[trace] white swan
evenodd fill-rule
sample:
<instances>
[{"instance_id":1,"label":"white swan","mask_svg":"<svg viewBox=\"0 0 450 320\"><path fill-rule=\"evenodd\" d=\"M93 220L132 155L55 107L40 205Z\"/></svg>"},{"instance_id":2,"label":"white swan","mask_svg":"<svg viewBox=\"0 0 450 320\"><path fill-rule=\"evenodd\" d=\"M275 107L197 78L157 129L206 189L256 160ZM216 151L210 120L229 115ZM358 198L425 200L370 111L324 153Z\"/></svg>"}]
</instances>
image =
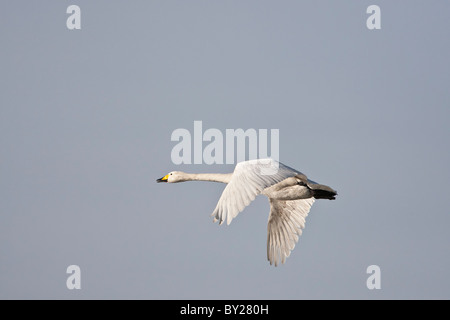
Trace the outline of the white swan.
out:
<instances>
[{"instance_id":1,"label":"white swan","mask_svg":"<svg viewBox=\"0 0 450 320\"><path fill-rule=\"evenodd\" d=\"M305 220L315 199L327 199L334 200L337 192L328 186L322 185L310 180L300 172L272 159L258 159L238 163L233 173L225 174L212 173L200 174L192 174L176 171L171 172L162 178L156 180L159 182L173 183L189 181L206 181L221 182L227 184L211 216L221 224L226 220L228 225L259 193L265 195L269 198L270 206L270 213L268 223L267 250L267 259L276 266L279 262L284 263L295 245L305 226Z\"/></svg>"}]
</instances>

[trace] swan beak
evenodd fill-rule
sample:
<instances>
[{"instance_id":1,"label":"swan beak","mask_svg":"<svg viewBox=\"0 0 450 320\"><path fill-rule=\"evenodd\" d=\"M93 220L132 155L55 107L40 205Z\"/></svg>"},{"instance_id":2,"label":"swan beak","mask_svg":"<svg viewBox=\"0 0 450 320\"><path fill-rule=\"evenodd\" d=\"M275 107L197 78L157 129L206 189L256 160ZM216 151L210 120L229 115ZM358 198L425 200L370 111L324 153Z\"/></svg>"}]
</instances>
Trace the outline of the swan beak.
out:
<instances>
[{"instance_id":1,"label":"swan beak","mask_svg":"<svg viewBox=\"0 0 450 320\"><path fill-rule=\"evenodd\" d=\"M161 178L156 180L158 183L161 182L167 182L168 178L169 175L167 175Z\"/></svg>"}]
</instances>

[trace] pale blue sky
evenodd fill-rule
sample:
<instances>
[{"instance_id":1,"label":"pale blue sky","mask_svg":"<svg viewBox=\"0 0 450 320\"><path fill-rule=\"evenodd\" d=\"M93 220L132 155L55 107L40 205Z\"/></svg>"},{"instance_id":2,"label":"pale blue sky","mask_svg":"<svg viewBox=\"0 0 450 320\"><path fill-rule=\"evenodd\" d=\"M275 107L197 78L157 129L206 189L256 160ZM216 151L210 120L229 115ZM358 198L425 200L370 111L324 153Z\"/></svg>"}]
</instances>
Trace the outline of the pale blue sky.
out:
<instances>
[{"instance_id":1,"label":"pale blue sky","mask_svg":"<svg viewBox=\"0 0 450 320\"><path fill-rule=\"evenodd\" d=\"M450 113L450 40L449 3L444 1L189 1L9 1L0 3L0 149L0 298L82 299L407 299L450 298L449 215L448 205ZM193 130L194 120L202 120L204 129L280 129L280 160L316 181L332 186L339 194L337 201L316 201L310 213L302 237L285 265L275 268L266 262L266 234L269 203L260 196L228 226L213 224L210 217L224 186L210 183L158 184L154 180L175 169L191 172L230 172L232 165L174 165L171 161L171 133L178 128ZM69 31L66 27L66 8L72 3L80 6L82 13L81 30ZM66 268L73 263L81 267L82 290L66 289ZM381 30L369 31L366 26L366 8L374 3L381 7ZM381 266L381 290L366 289L366 267L373 264Z\"/></svg>"}]
</instances>

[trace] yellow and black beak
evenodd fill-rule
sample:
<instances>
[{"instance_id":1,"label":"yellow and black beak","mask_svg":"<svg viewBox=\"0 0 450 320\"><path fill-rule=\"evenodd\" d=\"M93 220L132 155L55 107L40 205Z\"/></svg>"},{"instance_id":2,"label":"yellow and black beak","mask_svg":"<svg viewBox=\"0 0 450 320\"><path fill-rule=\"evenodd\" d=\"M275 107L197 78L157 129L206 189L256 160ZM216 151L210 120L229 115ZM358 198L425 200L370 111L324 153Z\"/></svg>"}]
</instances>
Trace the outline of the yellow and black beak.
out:
<instances>
[{"instance_id":1,"label":"yellow and black beak","mask_svg":"<svg viewBox=\"0 0 450 320\"><path fill-rule=\"evenodd\" d=\"M167 173L167 175L161 178L156 180L158 183L163 182L167 182L169 176Z\"/></svg>"}]
</instances>

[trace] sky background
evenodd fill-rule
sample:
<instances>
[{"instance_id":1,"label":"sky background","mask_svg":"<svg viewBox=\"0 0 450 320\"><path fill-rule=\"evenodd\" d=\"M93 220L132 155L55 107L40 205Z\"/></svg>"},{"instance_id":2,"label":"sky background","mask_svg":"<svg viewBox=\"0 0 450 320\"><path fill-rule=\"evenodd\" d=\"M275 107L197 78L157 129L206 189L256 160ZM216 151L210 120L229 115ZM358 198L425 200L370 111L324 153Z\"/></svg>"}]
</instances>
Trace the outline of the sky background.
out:
<instances>
[{"instance_id":1,"label":"sky background","mask_svg":"<svg viewBox=\"0 0 450 320\"><path fill-rule=\"evenodd\" d=\"M1 1L0 9L0 299L450 299L449 211L450 63L450 4L446 1L196 1ZM184 128L193 131L194 120L202 120L204 129L280 129L280 161L339 191L337 201L317 200L308 216L303 234L285 265L275 268L266 261L266 238L269 203L262 195L235 218L230 226L213 224L210 216L225 185L205 182L158 184L154 181L173 170L192 172L232 172L234 165L174 165L171 160L173 129ZM81 30L66 29L66 8L73 3L81 7ZM66 289L66 268L73 264L81 267L81 290ZM366 28L367 7L373 3L381 7L381 31ZM366 267L375 264L381 268L381 290L368 290Z\"/></svg>"}]
</instances>

